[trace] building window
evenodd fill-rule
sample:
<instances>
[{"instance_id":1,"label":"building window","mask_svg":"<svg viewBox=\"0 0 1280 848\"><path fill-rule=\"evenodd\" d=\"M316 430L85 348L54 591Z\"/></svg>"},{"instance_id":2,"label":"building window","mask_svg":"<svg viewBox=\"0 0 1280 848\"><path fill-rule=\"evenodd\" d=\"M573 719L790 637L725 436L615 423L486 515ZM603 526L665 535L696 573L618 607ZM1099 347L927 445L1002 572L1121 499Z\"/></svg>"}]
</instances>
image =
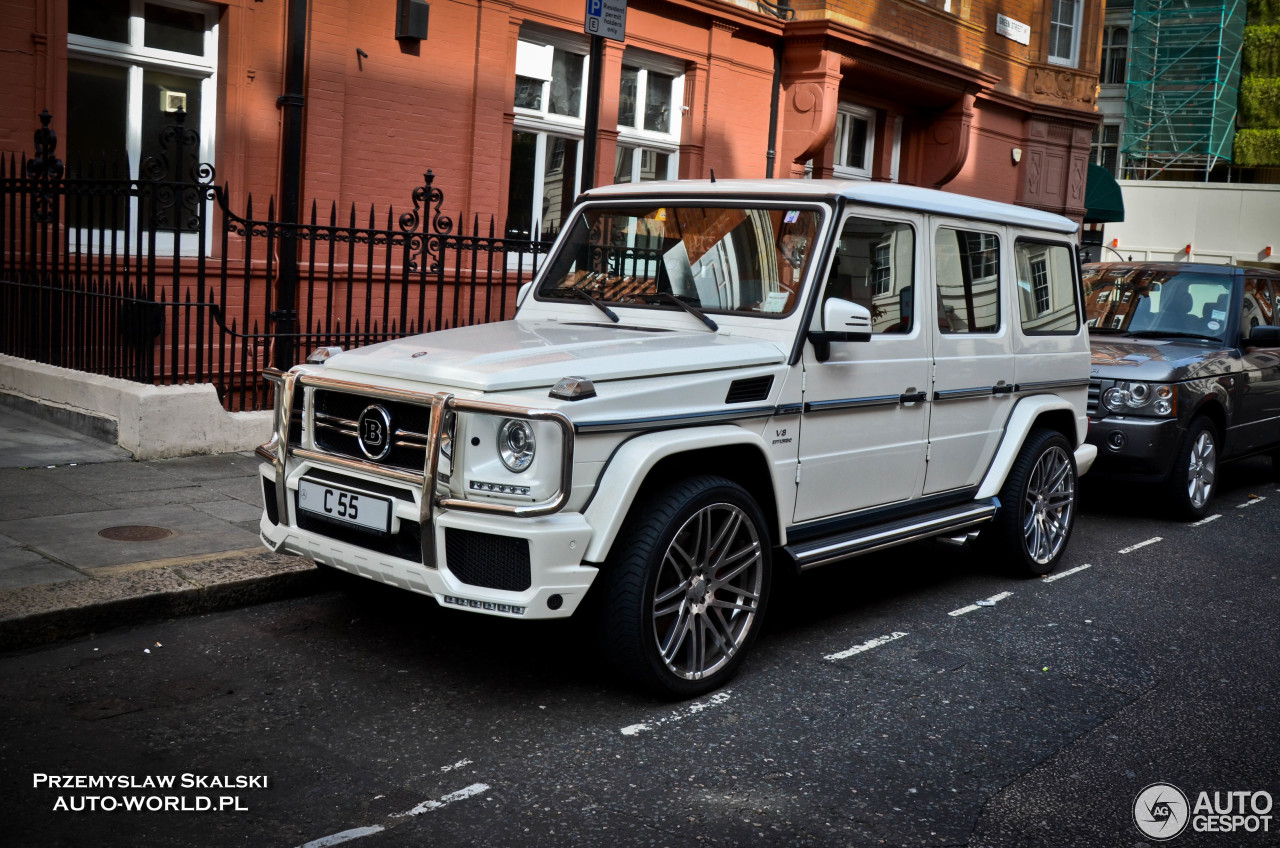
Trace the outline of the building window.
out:
<instances>
[{"instance_id":1,"label":"building window","mask_svg":"<svg viewBox=\"0 0 1280 848\"><path fill-rule=\"evenodd\" d=\"M1122 85L1126 83L1127 63L1127 53L1129 41L1129 29L1123 26L1104 26L1103 35L1102 62L1100 83L1107 85Z\"/></svg>"},{"instance_id":2,"label":"building window","mask_svg":"<svg viewBox=\"0 0 1280 848\"><path fill-rule=\"evenodd\" d=\"M678 66L666 60L629 49L623 63L619 95L618 136L615 161L614 182L619 183L674 179L678 176L678 151L681 123L680 105L683 100L683 74Z\"/></svg>"},{"instance_id":3,"label":"building window","mask_svg":"<svg viewBox=\"0 0 1280 848\"><path fill-rule=\"evenodd\" d=\"M549 238L558 231L579 189L588 63L585 46L573 39L523 34L517 43L516 80L514 101L515 115L510 166L507 237L529 239Z\"/></svg>"},{"instance_id":4,"label":"building window","mask_svg":"<svg viewBox=\"0 0 1280 848\"><path fill-rule=\"evenodd\" d=\"M875 111L848 104L841 104L838 108L835 131L835 154L833 164L834 177L850 179L870 179L872 175L875 132Z\"/></svg>"},{"instance_id":5,"label":"building window","mask_svg":"<svg viewBox=\"0 0 1280 848\"><path fill-rule=\"evenodd\" d=\"M1094 163L1103 167L1114 177L1119 177L1119 154L1120 124L1104 124L1095 128L1091 148L1091 159Z\"/></svg>"},{"instance_id":6,"label":"building window","mask_svg":"<svg viewBox=\"0 0 1280 848\"><path fill-rule=\"evenodd\" d=\"M185 126L199 133L201 145L196 154L202 162L213 162L213 132L216 118L217 18L212 6L175 0L71 0L68 17L67 108L66 158L74 176L78 169L96 169L105 160L109 166L127 164L130 174L137 175L141 163L160 152L159 134L180 108L186 113Z\"/></svg>"},{"instance_id":7,"label":"building window","mask_svg":"<svg viewBox=\"0 0 1280 848\"><path fill-rule=\"evenodd\" d=\"M1081 26L1082 0L1052 0L1052 7L1050 25L1050 40L1049 63L1076 67L1078 63L1079 35Z\"/></svg>"}]
</instances>

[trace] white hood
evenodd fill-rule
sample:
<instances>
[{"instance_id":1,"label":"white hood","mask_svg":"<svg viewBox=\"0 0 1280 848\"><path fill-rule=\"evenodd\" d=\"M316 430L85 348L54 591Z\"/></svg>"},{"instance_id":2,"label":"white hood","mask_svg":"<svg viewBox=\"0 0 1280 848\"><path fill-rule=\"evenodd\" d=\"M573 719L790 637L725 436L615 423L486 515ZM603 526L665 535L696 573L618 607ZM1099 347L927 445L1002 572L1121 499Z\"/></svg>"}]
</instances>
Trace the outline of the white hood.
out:
<instances>
[{"instance_id":1,"label":"white hood","mask_svg":"<svg viewBox=\"0 0 1280 848\"><path fill-rule=\"evenodd\" d=\"M551 386L563 377L580 376L597 382L782 363L787 355L775 345L761 340L735 338L707 330L669 331L547 321L514 320L423 334L352 350L329 359L324 370L330 373L340 371L490 392Z\"/></svg>"}]
</instances>

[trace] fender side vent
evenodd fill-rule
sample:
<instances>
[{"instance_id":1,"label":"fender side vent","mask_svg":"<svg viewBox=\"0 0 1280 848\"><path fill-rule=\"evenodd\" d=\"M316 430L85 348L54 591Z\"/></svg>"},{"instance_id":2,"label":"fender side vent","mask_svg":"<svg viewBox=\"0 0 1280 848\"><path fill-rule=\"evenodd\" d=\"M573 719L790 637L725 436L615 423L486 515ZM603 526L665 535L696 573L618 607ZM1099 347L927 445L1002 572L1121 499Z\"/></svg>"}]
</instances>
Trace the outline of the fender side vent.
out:
<instances>
[{"instance_id":1,"label":"fender side vent","mask_svg":"<svg viewBox=\"0 0 1280 848\"><path fill-rule=\"evenodd\" d=\"M725 398L725 404L733 404L754 401L765 401L769 396L773 380L773 374L764 376L737 380L732 383Z\"/></svg>"}]
</instances>

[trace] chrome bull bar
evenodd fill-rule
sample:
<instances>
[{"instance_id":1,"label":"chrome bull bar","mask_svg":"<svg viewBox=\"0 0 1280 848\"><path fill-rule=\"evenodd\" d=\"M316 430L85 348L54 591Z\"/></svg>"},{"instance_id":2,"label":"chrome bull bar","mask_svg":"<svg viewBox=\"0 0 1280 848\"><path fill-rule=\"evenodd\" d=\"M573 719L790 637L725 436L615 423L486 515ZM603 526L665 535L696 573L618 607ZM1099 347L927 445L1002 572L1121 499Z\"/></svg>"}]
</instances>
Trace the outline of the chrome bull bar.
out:
<instances>
[{"instance_id":1,"label":"chrome bull bar","mask_svg":"<svg viewBox=\"0 0 1280 848\"><path fill-rule=\"evenodd\" d=\"M436 568L433 511L437 508L519 517L536 517L552 514L562 509L569 499L572 483L574 429L571 420L557 411L464 399L447 392L426 394L294 372L285 372L272 368L264 370L264 378L275 385L274 432L269 442L256 448L255 454L273 466L277 514L286 522L289 516L286 480L288 456L364 473L394 483L407 484L421 489L420 512L422 560L424 567ZM562 439L560 481L556 494L550 499L530 505L510 505L452 497L438 490L440 445L447 411L476 413L554 423L560 428ZM294 398L297 392L308 387L345 392L372 398L403 402L430 407L430 423L423 471L419 473L385 467L373 462L341 456L288 444Z\"/></svg>"}]
</instances>

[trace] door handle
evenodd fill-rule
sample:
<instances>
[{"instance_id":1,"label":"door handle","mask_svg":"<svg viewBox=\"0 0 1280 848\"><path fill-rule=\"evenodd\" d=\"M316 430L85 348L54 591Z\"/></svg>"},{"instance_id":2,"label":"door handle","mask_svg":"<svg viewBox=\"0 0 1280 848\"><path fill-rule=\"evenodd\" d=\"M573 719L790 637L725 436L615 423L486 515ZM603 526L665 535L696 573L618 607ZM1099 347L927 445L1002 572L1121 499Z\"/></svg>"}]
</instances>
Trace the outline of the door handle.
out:
<instances>
[{"instance_id":1,"label":"door handle","mask_svg":"<svg viewBox=\"0 0 1280 848\"><path fill-rule=\"evenodd\" d=\"M927 398L927 392L914 392L901 394L899 400L900 404L924 402Z\"/></svg>"},{"instance_id":2,"label":"door handle","mask_svg":"<svg viewBox=\"0 0 1280 848\"><path fill-rule=\"evenodd\" d=\"M1016 386L1013 384L1008 384L1002 383L992 387L992 395L1005 394L1011 394L1016 390Z\"/></svg>"}]
</instances>

